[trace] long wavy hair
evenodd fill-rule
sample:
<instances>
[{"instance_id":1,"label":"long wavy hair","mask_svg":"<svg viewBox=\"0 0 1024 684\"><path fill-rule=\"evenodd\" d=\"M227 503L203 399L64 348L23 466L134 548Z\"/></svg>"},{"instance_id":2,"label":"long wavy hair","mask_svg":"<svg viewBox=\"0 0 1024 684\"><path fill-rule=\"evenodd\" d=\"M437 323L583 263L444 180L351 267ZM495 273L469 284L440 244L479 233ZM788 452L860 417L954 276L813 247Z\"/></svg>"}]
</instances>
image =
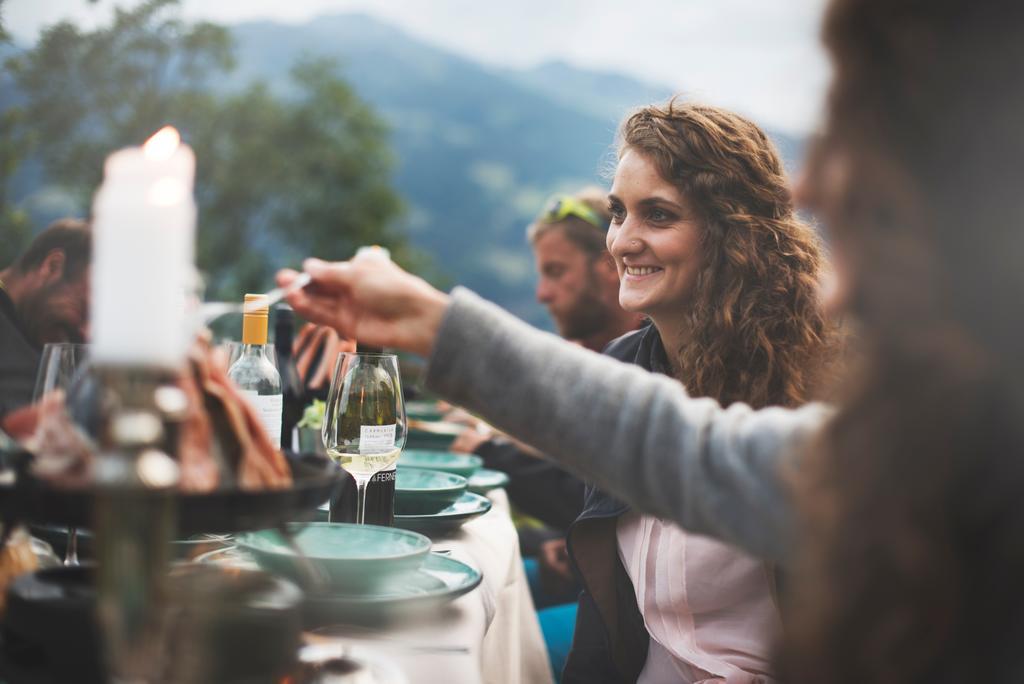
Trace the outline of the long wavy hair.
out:
<instances>
[{"instance_id":1,"label":"long wavy hair","mask_svg":"<svg viewBox=\"0 0 1024 684\"><path fill-rule=\"evenodd\" d=\"M800 483L806 531L781 663L791 682L842 683L1024 681L1024 433L1024 132L1024 3L958 0L832 0L823 35L836 67L819 161L837 160L844 170L838 187L818 186L817 203L852 274L848 302L864 334L867 361L841 411L823 435Z\"/></svg>"},{"instance_id":2,"label":"long wavy hair","mask_svg":"<svg viewBox=\"0 0 1024 684\"><path fill-rule=\"evenodd\" d=\"M680 380L692 395L716 397L724 406L739 400L756 407L772 405L793 406L806 402L817 388L834 349L834 331L822 312L818 294L823 263L822 249L815 230L796 216L783 165L772 143L758 126L738 115L715 107L672 100L666 105L645 107L628 116L619 130L619 156L631 148L651 160L663 178L674 184L694 209L701 224L702 262L692 300L679 310L689 334L677 354Z\"/></svg>"}]
</instances>

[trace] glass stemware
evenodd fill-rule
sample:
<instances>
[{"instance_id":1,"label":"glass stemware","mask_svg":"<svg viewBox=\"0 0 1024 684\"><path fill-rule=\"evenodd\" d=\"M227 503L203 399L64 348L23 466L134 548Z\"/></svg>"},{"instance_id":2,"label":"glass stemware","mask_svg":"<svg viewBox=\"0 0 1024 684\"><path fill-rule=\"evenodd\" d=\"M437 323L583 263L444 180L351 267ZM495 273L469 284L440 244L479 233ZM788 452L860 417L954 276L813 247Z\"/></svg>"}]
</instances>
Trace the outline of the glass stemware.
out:
<instances>
[{"instance_id":1,"label":"glass stemware","mask_svg":"<svg viewBox=\"0 0 1024 684\"><path fill-rule=\"evenodd\" d=\"M322 437L328 455L353 476L357 486L357 524L363 524L365 519L366 493L367 482L379 471L388 469L395 464L406 442L407 432L407 421L397 359L396 355L356 352L342 352L337 359L328 395L322 432Z\"/></svg>"},{"instance_id":2,"label":"glass stemware","mask_svg":"<svg viewBox=\"0 0 1024 684\"><path fill-rule=\"evenodd\" d=\"M37 374L32 403L38 403L54 392L59 391L64 393L66 411L69 393L79 380L86 365L89 352L89 345L70 343L47 343L44 347ZM66 567L79 565L77 550L77 529L72 527L68 529L67 543L63 562Z\"/></svg>"},{"instance_id":3,"label":"glass stemware","mask_svg":"<svg viewBox=\"0 0 1024 684\"><path fill-rule=\"evenodd\" d=\"M48 343L44 346L37 374L32 403L36 403L55 390L67 391L73 384L80 368L84 367L89 351L89 346L85 344L67 343Z\"/></svg>"}]
</instances>

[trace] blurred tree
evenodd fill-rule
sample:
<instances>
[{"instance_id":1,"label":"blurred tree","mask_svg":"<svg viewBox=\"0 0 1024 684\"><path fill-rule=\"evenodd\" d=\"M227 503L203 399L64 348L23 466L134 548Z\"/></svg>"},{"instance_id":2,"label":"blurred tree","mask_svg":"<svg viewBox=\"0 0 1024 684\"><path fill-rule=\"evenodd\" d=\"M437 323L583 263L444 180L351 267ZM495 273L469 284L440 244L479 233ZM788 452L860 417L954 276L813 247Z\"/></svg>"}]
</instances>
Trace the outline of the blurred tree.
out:
<instances>
[{"instance_id":1,"label":"blurred tree","mask_svg":"<svg viewBox=\"0 0 1024 684\"><path fill-rule=\"evenodd\" d=\"M44 30L36 46L5 63L25 101L11 113L11 130L0 143L0 173L4 173L9 149L41 159L48 180L73 194L84 215L101 176L103 160L113 149L140 142L167 122L177 126L198 155L196 198L199 206L198 256L200 268L208 274L208 295L237 298L245 291L261 291L271 285L272 271L312 253L329 259L349 256L361 243L386 245L406 265L418 259L393 226L402 204L390 185L390 160L386 129L371 109L359 100L329 62L302 62L293 69L296 96L281 100L257 82L241 92L219 93L217 79L233 68L232 43L227 29L208 23L186 23L181 20L177 0L147 0L132 10L116 10L112 25L85 33L66 21Z\"/></svg>"},{"instance_id":2,"label":"blurred tree","mask_svg":"<svg viewBox=\"0 0 1024 684\"><path fill-rule=\"evenodd\" d=\"M9 194L10 180L24 156L24 144L14 142L14 131L18 125L20 113L16 110L8 109L0 113L0 233L4 238L0 243L0 268L12 262L18 255L22 246L28 242L31 232L27 215L15 206ZM3 6L6 0L0 0L0 46L11 44L11 38L4 25L3 18Z\"/></svg>"},{"instance_id":3,"label":"blurred tree","mask_svg":"<svg viewBox=\"0 0 1024 684\"><path fill-rule=\"evenodd\" d=\"M311 253L327 259L347 258L361 244L380 244L391 248L396 260L415 265L419 260L392 226L401 206L389 182L391 158L384 144L386 132L380 121L335 74L329 61L300 62L292 71L297 95L286 102L276 98L261 83L215 103L202 128L193 128L191 138L201 155L200 172L206 174L206 181L198 190L204 236L200 243L217 290L238 293L254 283L268 283L268 267L287 263L296 264ZM236 260L234 270L218 274L213 268L221 260ZM274 265L260 256L266 254L275 254Z\"/></svg>"},{"instance_id":4,"label":"blurred tree","mask_svg":"<svg viewBox=\"0 0 1024 684\"><path fill-rule=\"evenodd\" d=\"M10 42L10 36L7 32L4 25L3 16L3 6L6 0L0 0L0 44L2 44Z\"/></svg>"}]
</instances>

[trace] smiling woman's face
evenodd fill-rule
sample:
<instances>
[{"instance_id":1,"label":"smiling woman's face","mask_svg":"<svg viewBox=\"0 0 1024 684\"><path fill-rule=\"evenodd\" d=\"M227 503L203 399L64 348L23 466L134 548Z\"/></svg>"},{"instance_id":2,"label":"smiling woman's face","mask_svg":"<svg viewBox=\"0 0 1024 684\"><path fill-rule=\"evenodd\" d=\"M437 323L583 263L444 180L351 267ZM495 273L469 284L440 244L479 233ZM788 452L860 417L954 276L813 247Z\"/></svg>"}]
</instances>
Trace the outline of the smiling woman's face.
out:
<instances>
[{"instance_id":1,"label":"smiling woman's face","mask_svg":"<svg viewBox=\"0 0 1024 684\"><path fill-rule=\"evenodd\" d=\"M607 236L607 246L616 264L620 279L619 301L623 309L647 315L657 324L679 316L692 296L699 270L702 265L701 235L702 229L686 199L676 187L662 177L652 161L631 147L620 156L609 198L612 220Z\"/></svg>"}]
</instances>

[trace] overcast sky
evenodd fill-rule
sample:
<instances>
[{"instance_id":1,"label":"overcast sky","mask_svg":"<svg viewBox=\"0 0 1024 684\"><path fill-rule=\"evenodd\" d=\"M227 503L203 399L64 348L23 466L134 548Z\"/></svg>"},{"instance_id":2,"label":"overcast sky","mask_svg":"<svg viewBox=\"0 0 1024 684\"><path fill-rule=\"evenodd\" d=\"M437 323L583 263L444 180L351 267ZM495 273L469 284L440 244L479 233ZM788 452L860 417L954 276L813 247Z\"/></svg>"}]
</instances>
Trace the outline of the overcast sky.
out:
<instances>
[{"instance_id":1,"label":"overcast sky","mask_svg":"<svg viewBox=\"0 0 1024 684\"><path fill-rule=\"evenodd\" d=\"M527 67L558 58L580 67L620 72L684 92L694 98L735 109L770 127L801 135L809 131L818 121L830 69L817 36L825 0L519 0L515 2L484 2L474 0L182 0L186 16L230 23L257 18L300 23L319 15L356 10L382 18L424 40L479 61L504 66ZM71 17L86 27L107 20L114 5L133 6L137 0L103 0L92 6L84 0L8 0L3 3L4 22L19 42L33 42L41 27Z\"/></svg>"}]
</instances>

